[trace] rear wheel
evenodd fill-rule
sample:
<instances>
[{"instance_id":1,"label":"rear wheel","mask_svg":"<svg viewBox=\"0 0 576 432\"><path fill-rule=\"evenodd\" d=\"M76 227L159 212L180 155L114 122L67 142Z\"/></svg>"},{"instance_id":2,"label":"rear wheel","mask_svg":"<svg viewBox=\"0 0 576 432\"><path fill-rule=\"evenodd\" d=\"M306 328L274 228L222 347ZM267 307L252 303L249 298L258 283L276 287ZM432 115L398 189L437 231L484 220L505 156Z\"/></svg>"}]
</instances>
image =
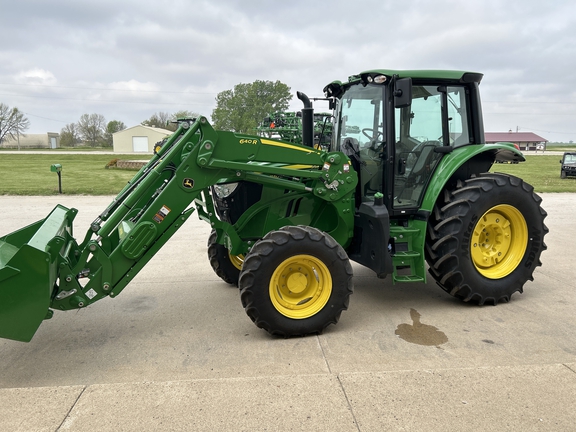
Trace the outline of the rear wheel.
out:
<instances>
[{"instance_id":1,"label":"rear wheel","mask_svg":"<svg viewBox=\"0 0 576 432\"><path fill-rule=\"evenodd\" d=\"M465 301L496 304L501 301L508 301L513 293L522 291L526 281L531 280L534 269L541 264L539 255L547 248L543 240L548 230L544 223L546 213L540 206L541 198L533 192L533 188L518 178L502 174L486 173L459 183L455 189L446 191L443 198L439 200L430 219L426 242L426 255L432 276L444 290Z\"/></svg>"},{"instance_id":2,"label":"rear wheel","mask_svg":"<svg viewBox=\"0 0 576 432\"><path fill-rule=\"evenodd\" d=\"M346 252L331 236L314 228L305 226L290 226L269 233L253 247L245 260L239 283L242 303L248 315L256 325L272 334L288 337L319 333L328 325L337 323L342 311L347 309L350 296L353 290L352 281L353 272Z\"/></svg>"},{"instance_id":3,"label":"rear wheel","mask_svg":"<svg viewBox=\"0 0 576 432\"><path fill-rule=\"evenodd\" d=\"M237 286L244 259L244 255L231 255L226 247L217 243L216 242L217 236L216 231L212 231L208 241L208 257L211 265L214 271L221 279L230 284Z\"/></svg>"}]
</instances>

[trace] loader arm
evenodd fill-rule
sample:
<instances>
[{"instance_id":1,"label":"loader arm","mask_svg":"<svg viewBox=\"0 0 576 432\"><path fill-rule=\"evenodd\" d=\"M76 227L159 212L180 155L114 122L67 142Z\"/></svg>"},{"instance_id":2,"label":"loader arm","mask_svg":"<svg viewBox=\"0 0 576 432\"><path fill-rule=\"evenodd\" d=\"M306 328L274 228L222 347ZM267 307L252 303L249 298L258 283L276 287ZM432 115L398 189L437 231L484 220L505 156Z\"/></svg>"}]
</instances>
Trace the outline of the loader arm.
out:
<instances>
[{"instance_id":1,"label":"loader arm","mask_svg":"<svg viewBox=\"0 0 576 432\"><path fill-rule=\"evenodd\" d=\"M346 156L339 152L329 153L291 143L228 132L216 132L203 116L192 121L183 121L175 133L155 149L153 157L134 177L103 212L96 218L80 243L72 237L72 221L77 211L59 206L45 219L0 239L0 337L23 341L31 339L43 319L52 318L53 311L83 308L103 298L117 296L146 264L197 209L200 217L212 225L222 242L235 254L247 254L255 239L243 237L237 226L245 226L251 214L245 215L244 224L234 225L217 218L210 190L213 185L241 181L248 181L296 194L304 194L332 208L337 217L332 234L343 246L349 242L353 234L354 201L353 196L357 181L357 175ZM47 264L38 270L38 262ZM262 210L255 206L254 213Z\"/></svg>"}]
</instances>

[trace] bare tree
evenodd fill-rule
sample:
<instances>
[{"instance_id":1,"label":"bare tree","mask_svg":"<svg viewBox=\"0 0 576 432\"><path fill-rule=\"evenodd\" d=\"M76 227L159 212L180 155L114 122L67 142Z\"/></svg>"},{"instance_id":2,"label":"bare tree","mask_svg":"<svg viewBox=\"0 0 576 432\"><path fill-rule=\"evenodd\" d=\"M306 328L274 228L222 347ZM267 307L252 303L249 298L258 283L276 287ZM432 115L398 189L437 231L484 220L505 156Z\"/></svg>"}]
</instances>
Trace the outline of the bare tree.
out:
<instances>
[{"instance_id":1,"label":"bare tree","mask_svg":"<svg viewBox=\"0 0 576 432\"><path fill-rule=\"evenodd\" d=\"M80 142L78 127L76 123L71 123L66 125L61 129L60 136L60 145L63 147L73 147Z\"/></svg>"},{"instance_id":2,"label":"bare tree","mask_svg":"<svg viewBox=\"0 0 576 432\"><path fill-rule=\"evenodd\" d=\"M180 110L172 114L171 119L172 121L176 121L179 119L187 118L188 119L197 118L201 115L200 114L187 110Z\"/></svg>"},{"instance_id":3,"label":"bare tree","mask_svg":"<svg viewBox=\"0 0 576 432\"><path fill-rule=\"evenodd\" d=\"M149 119L142 121L142 125L146 126L162 128L166 128L170 121L172 116L166 112L159 112L152 115Z\"/></svg>"},{"instance_id":4,"label":"bare tree","mask_svg":"<svg viewBox=\"0 0 576 432\"><path fill-rule=\"evenodd\" d=\"M172 131L176 131L178 127L178 119L192 119L196 118L200 116L200 114L187 110L180 110L170 115L170 120L165 129Z\"/></svg>"},{"instance_id":5,"label":"bare tree","mask_svg":"<svg viewBox=\"0 0 576 432\"><path fill-rule=\"evenodd\" d=\"M169 130L174 132L178 127L177 120L184 118L195 118L200 115L191 111L185 110L180 110L172 114L164 112L160 112L153 115L148 119L140 123L145 126L157 127Z\"/></svg>"},{"instance_id":6,"label":"bare tree","mask_svg":"<svg viewBox=\"0 0 576 432\"><path fill-rule=\"evenodd\" d=\"M106 124L105 117L100 114L83 114L78 122L78 132L83 141L84 141L93 147L96 146L104 141L104 136L106 129Z\"/></svg>"},{"instance_id":7,"label":"bare tree","mask_svg":"<svg viewBox=\"0 0 576 432\"><path fill-rule=\"evenodd\" d=\"M0 146L7 137L14 139L18 139L19 135L22 135L30 126L30 122L19 109L15 107L11 109L8 105L0 102Z\"/></svg>"}]
</instances>

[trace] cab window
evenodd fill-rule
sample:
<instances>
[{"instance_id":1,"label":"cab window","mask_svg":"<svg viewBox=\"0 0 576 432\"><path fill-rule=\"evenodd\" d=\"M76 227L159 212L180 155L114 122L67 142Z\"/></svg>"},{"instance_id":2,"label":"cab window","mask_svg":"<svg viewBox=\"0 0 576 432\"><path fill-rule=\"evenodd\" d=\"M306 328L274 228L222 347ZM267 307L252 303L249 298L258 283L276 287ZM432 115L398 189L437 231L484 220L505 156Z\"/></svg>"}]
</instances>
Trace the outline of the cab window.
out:
<instances>
[{"instance_id":1,"label":"cab window","mask_svg":"<svg viewBox=\"0 0 576 432\"><path fill-rule=\"evenodd\" d=\"M412 102L410 106L395 109L395 177L393 206L400 209L407 208L419 208L430 178L444 153L434 151L436 147L448 145L455 147L470 143L467 94L465 88L460 86L415 85L412 89Z\"/></svg>"}]
</instances>

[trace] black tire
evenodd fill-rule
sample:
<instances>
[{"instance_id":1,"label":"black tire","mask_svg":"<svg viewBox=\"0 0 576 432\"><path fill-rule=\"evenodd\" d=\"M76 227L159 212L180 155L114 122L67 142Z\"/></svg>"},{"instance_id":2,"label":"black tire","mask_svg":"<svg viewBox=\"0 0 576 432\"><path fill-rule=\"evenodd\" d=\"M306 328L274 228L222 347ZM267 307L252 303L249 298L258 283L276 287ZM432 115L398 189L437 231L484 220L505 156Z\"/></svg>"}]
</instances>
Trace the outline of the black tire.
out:
<instances>
[{"instance_id":1,"label":"black tire","mask_svg":"<svg viewBox=\"0 0 576 432\"><path fill-rule=\"evenodd\" d=\"M567 176L566 172L563 170L561 170L561 176L560 174L561 179L565 179Z\"/></svg>"},{"instance_id":2,"label":"black tire","mask_svg":"<svg viewBox=\"0 0 576 432\"><path fill-rule=\"evenodd\" d=\"M269 233L261 240L255 244L246 258L240 278L241 300L247 314L256 325L274 335L287 337L321 333L328 325L337 323L342 312L348 308L349 298L353 291L352 277L353 273L346 251L330 236L314 228L305 226L289 226Z\"/></svg>"},{"instance_id":3,"label":"black tire","mask_svg":"<svg viewBox=\"0 0 576 432\"><path fill-rule=\"evenodd\" d=\"M216 243L217 236L216 231L213 230L210 235L208 241L208 255L209 261L216 275L226 282L232 285L238 286L242 257L231 257L228 250L225 246Z\"/></svg>"},{"instance_id":4,"label":"black tire","mask_svg":"<svg viewBox=\"0 0 576 432\"><path fill-rule=\"evenodd\" d=\"M447 190L436 205L429 221L426 242L426 258L430 267L429 272L441 287L450 294L465 301L476 302L481 305L487 303L496 305L501 301L509 301L513 292L522 292L525 282L533 279L533 270L541 265L540 256L545 249L544 237L548 230L543 221L547 214L540 206L541 198L533 192L533 187L514 176L495 173L486 173L458 183L454 190Z\"/></svg>"}]
</instances>

